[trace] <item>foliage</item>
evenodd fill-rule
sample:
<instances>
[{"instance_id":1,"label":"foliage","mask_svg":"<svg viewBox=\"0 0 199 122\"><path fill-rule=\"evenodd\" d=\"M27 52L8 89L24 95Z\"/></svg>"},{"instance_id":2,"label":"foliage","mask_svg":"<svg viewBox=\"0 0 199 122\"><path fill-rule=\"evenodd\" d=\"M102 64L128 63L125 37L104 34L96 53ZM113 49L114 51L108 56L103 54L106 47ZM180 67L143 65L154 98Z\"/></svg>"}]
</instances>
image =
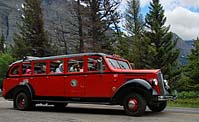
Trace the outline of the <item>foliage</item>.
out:
<instances>
[{"instance_id":1,"label":"foliage","mask_svg":"<svg viewBox=\"0 0 199 122\"><path fill-rule=\"evenodd\" d=\"M178 94L178 96L176 100L174 101L169 101L168 104L169 106L176 107L188 107L195 108L199 108L199 91L180 91Z\"/></svg>"},{"instance_id":2,"label":"foliage","mask_svg":"<svg viewBox=\"0 0 199 122\"><path fill-rule=\"evenodd\" d=\"M5 47L4 46L5 42L5 38L3 34L3 32L0 38L0 53L4 53L5 51Z\"/></svg>"},{"instance_id":3,"label":"foliage","mask_svg":"<svg viewBox=\"0 0 199 122\"><path fill-rule=\"evenodd\" d=\"M197 38L197 39L194 43L195 49L193 49L192 48L191 53L188 57L188 62L187 67L186 65L184 69L183 73L184 71L184 76L181 78L183 78L182 83L184 83L186 86L186 88L184 89L189 90L198 90L199 88L199 67L198 69L199 65L199 38Z\"/></svg>"},{"instance_id":4,"label":"foliage","mask_svg":"<svg viewBox=\"0 0 199 122\"><path fill-rule=\"evenodd\" d=\"M146 36L149 40L149 45L147 57L147 68L159 68L162 70L163 74L167 74L168 73L170 69L169 66L170 66L174 63L175 63L179 55L179 50L175 48L177 41L172 39L172 34L173 33L169 32L169 27L165 26L166 18L164 15L164 11L162 6L159 2L159 0L152 0L154 1L150 2L149 13L147 13L146 18L145 17L147 31L145 33Z\"/></svg>"},{"instance_id":5,"label":"foliage","mask_svg":"<svg viewBox=\"0 0 199 122\"><path fill-rule=\"evenodd\" d=\"M9 64L14 61L14 59L11 54L7 53L0 53L0 68L1 66L0 71L0 86L2 86L3 79L5 76L7 72Z\"/></svg>"},{"instance_id":6,"label":"foliage","mask_svg":"<svg viewBox=\"0 0 199 122\"><path fill-rule=\"evenodd\" d=\"M131 49L133 48L129 48L130 46L128 45L132 45L130 41L130 38L124 34L122 33L120 33L119 36L116 37L113 46L114 44L113 49L114 54L120 55L121 56L125 59L130 60L128 61L132 62L131 58L132 56Z\"/></svg>"},{"instance_id":7,"label":"foliage","mask_svg":"<svg viewBox=\"0 0 199 122\"><path fill-rule=\"evenodd\" d=\"M178 98L176 101L170 101L168 102L168 106L173 107L182 107L195 108L199 108L199 98L190 98L182 99Z\"/></svg>"},{"instance_id":8,"label":"foliage","mask_svg":"<svg viewBox=\"0 0 199 122\"><path fill-rule=\"evenodd\" d=\"M107 41L107 37L110 38L110 34L115 31L111 30L113 29L118 32L119 31L118 26L119 18L120 20L119 15L117 11L118 5L119 7L120 0L113 0L115 1L109 0L82 0L87 6L86 11L87 9L85 17L87 18L86 21L86 23L84 23L84 26L86 26L88 32L86 38L87 36L87 40L90 40L91 43L90 44L92 45L90 51L95 52L101 52L103 51L102 47L106 47L105 43L106 44L109 44L104 41Z\"/></svg>"},{"instance_id":9,"label":"foliage","mask_svg":"<svg viewBox=\"0 0 199 122\"><path fill-rule=\"evenodd\" d=\"M128 2L128 6L125 13L125 18L126 22L125 23L125 27L128 33L131 37L130 39L132 43L131 42L131 47L130 54L131 52L131 57L129 57L133 63L134 63L136 68L144 68L145 64L145 56L147 52L148 49L147 40L144 40L144 34L143 36L144 28L144 23L142 19L142 15L140 13L140 5L139 0L131 0L129 1Z\"/></svg>"},{"instance_id":10,"label":"foliage","mask_svg":"<svg viewBox=\"0 0 199 122\"><path fill-rule=\"evenodd\" d=\"M142 36L142 34L144 23L142 19L143 19L141 14L140 13L140 5L139 0L131 0L127 2L127 6L128 4L125 14L125 27L129 35L130 34L132 36L136 36L134 37L138 38Z\"/></svg>"},{"instance_id":11,"label":"foliage","mask_svg":"<svg viewBox=\"0 0 199 122\"><path fill-rule=\"evenodd\" d=\"M50 46L49 42L47 38L46 32L44 31L43 22L43 16L41 6L41 0L25 0L23 4L22 11L22 24L19 24L20 33L16 35L14 40L15 44L13 49L14 49L15 55L17 57L21 57L21 55L27 55L42 56L49 55L50 51Z\"/></svg>"},{"instance_id":12,"label":"foliage","mask_svg":"<svg viewBox=\"0 0 199 122\"><path fill-rule=\"evenodd\" d=\"M182 91L178 93L178 97L176 101L171 101L169 102L169 106L182 107L195 107L199 108L199 91Z\"/></svg>"},{"instance_id":13,"label":"foliage","mask_svg":"<svg viewBox=\"0 0 199 122\"><path fill-rule=\"evenodd\" d=\"M199 91L180 91L182 92L178 93L178 98L184 99L187 98L199 98Z\"/></svg>"}]
</instances>

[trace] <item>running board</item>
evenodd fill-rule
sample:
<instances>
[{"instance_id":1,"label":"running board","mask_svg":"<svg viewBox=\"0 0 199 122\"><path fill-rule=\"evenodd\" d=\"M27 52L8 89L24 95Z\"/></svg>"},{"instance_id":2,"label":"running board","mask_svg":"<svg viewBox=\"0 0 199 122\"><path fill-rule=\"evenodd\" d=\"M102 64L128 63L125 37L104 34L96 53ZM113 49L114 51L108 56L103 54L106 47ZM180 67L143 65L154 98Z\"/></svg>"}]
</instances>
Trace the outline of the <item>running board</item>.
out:
<instances>
[{"instance_id":1,"label":"running board","mask_svg":"<svg viewBox=\"0 0 199 122\"><path fill-rule=\"evenodd\" d=\"M107 102L90 102L76 101L62 101L48 100L32 100L33 102L42 103L74 103L87 104L94 104L107 105L113 105L111 103Z\"/></svg>"}]
</instances>

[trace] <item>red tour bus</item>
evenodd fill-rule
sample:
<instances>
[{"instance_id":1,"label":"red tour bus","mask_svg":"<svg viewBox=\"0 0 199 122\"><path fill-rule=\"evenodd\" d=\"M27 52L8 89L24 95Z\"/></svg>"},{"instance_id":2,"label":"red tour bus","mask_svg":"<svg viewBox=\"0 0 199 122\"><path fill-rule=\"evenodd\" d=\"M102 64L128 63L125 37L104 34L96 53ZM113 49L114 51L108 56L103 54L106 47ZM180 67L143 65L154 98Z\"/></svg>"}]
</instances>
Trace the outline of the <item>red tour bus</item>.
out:
<instances>
[{"instance_id":1,"label":"red tour bus","mask_svg":"<svg viewBox=\"0 0 199 122\"><path fill-rule=\"evenodd\" d=\"M165 109L168 100L172 100L176 98L170 94L170 89L167 81L163 79L163 75L159 69L153 70L140 70L132 69L130 64L128 61L116 56L109 55L101 53L83 53L81 54L77 54L43 57L42 58L36 57L27 57L22 60L17 61L11 64L3 84L3 90L2 94L5 99L9 100L13 100L13 105L15 109L22 110L29 110L37 104L53 104L56 108L65 107L69 103L75 102L84 103L118 105L122 105L127 115L137 116L142 115L145 111L147 105L151 111L159 112Z\"/></svg>"}]
</instances>

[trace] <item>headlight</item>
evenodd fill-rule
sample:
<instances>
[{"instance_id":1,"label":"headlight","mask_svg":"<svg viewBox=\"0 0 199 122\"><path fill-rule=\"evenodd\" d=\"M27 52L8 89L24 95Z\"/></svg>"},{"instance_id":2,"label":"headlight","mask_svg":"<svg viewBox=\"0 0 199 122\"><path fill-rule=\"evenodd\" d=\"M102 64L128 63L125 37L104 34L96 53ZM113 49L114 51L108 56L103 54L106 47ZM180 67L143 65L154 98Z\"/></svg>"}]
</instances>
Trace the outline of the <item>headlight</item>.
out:
<instances>
[{"instance_id":1,"label":"headlight","mask_svg":"<svg viewBox=\"0 0 199 122\"><path fill-rule=\"evenodd\" d=\"M166 80L164 80L164 83L167 87L168 85L168 81Z\"/></svg>"},{"instance_id":2,"label":"headlight","mask_svg":"<svg viewBox=\"0 0 199 122\"><path fill-rule=\"evenodd\" d=\"M170 89L170 85L169 87L168 82L167 80L164 80L164 84L166 89Z\"/></svg>"},{"instance_id":3,"label":"headlight","mask_svg":"<svg viewBox=\"0 0 199 122\"><path fill-rule=\"evenodd\" d=\"M158 80L154 78L153 80L152 78L152 82L154 86L155 84L157 87L158 84Z\"/></svg>"}]
</instances>

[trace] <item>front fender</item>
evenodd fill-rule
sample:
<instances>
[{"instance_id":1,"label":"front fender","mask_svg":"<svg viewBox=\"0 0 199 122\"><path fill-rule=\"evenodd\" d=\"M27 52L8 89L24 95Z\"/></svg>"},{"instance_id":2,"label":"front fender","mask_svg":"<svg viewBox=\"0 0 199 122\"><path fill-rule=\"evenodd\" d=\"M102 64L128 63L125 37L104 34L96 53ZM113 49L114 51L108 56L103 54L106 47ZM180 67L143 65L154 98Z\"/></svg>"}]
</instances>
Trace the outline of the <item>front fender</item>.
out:
<instances>
[{"instance_id":1,"label":"front fender","mask_svg":"<svg viewBox=\"0 0 199 122\"><path fill-rule=\"evenodd\" d=\"M144 96L149 97L147 96L152 95L153 91L153 88L152 87L146 80L142 79L133 79L131 80L126 81L121 87L120 85L120 87L115 93L112 98L112 101L118 101L118 100L123 98L126 95L131 93L132 92L136 92L143 95Z\"/></svg>"}]
</instances>

